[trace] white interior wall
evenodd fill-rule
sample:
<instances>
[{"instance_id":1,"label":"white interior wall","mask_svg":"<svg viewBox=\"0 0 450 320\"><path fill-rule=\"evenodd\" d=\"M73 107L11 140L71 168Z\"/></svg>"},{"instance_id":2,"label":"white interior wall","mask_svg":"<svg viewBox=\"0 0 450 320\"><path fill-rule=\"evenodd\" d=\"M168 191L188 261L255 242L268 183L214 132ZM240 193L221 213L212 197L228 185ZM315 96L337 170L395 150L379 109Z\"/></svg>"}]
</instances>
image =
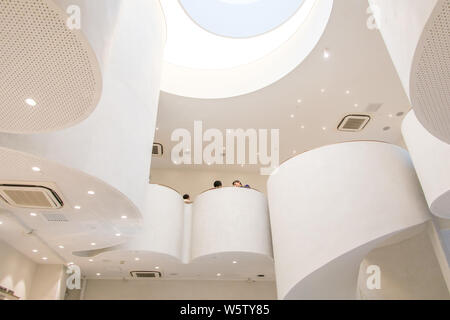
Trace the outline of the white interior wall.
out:
<instances>
[{"instance_id":1,"label":"white interior wall","mask_svg":"<svg viewBox=\"0 0 450 320\"><path fill-rule=\"evenodd\" d=\"M416 235L411 238L389 246L375 249L365 258L361 264L358 282L359 294L360 298L369 300L380 299L450 299L449 292L447 287L437 258L434 253L433 246L428 235L428 229L426 227L424 231ZM368 290L366 282L369 275L366 272L369 265L376 265L380 267L381 275L381 289L377 290Z\"/></svg>"},{"instance_id":2,"label":"white interior wall","mask_svg":"<svg viewBox=\"0 0 450 320\"><path fill-rule=\"evenodd\" d=\"M234 180L240 180L244 185L248 184L253 188L265 194L266 194L266 185L268 176L260 175L259 173L239 172L212 171L206 170L184 169L168 169L152 168L150 178L150 183L164 185L172 188L182 194L188 193L191 197L191 200L195 200L195 196L207 190L212 188L215 180L219 180L222 181L223 186L231 186Z\"/></svg>"},{"instance_id":3,"label":"white interior wall","mask_svg":"<svg viewBox=\"0 0 450 320\"><path fill-rule=\"evenodd\" d=\"M121 299L130 300L147 300L151 299L162 300L170 299L181 300L211 300L218 299L259 300L276 299L276 290L274 282L219 281L188 281L166 280L88 280L85 291L84 299L89 300L99 299L100 300L117 300Z\"/></svg>"},{"instance_id":4,"label":"white interior wall","mask_svg":"<svg viewBox=\"0 0 450 320\"><path fill-rule=\"evenodd\" d=\"M49 265L41 264L37 266L32 284L30 299L33 300L60 300L64 299L64 295L66 287L65 278L66 280L65 267L62 265Z\"/></svg>"},{"instance_id":5,"label":"white interior wall","mask_svg":"<svg viewBox=\"0 0 450 320\"><path fill-rule=\"evenodd\" d=\"M14 295L18 296L21 299L28 299L31 293L31 288L35 272L37 268L37 264L1 240L0 241L0 286L1 286L14 291Z\"/></svg>"},{"instance_id":6,"label":"white interior wall","mask_svg":"<svg viewBox=\"0 0 450 320\"><path fill-rule=\"evenodd\" d=\"M60 265L37 264L8 244L0 239L0 286L14 291L14 295L18 297L22 300L59 300L64 298L66 276L64 266Z\"/></svg>"}]
</instances>

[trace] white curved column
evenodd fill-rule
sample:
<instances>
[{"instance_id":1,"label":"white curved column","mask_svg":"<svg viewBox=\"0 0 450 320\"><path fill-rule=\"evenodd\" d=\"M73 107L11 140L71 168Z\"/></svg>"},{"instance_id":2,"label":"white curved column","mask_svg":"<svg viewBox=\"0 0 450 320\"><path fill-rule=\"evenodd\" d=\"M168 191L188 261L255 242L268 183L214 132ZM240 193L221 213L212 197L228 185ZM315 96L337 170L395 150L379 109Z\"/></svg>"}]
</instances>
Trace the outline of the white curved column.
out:
<instances>
[{"instance_id":1,"label":"white curved column","mask_svg":"<svg viewBox=\"0 0 450 320\"><path fill-rule=\"evenodd\" d=\"M424 192L429 207L432 213L442 218L450 219L450 145L436 138L427 131L416 118L414 111L410 111L402 123L402 131L404 139L409 151Z\"/></svg>"},{"instance_id":2,"label":"white curved column","mask_svg":"<svg viewBox=\"0 0 450 320\"><path fill-rule=\"evenodd\" d=\"M232 187L212 190L203 193L196 198L193 205L192 232L191 254L193 259L208 255L231 252L252 253L272 257L271 239L269 218L266 197L261 193L255 190L243 188L236 188Z\"/></svg>"},{"instance_id":3,"label":"white curved column","mask_svg":"<svg viewBox=\"0 0 450 320\"><path fill-rule=\"evenodd\" d=\"M146 207L143 213L142 229L139 235L126 245L131 250L154 252L170 255L180 260L182 259L184 220L184 202L181 195L176 191L170 188L159 185L151 184L147 186Z\"/></svg>"},{"instance_id":4,"label":"white curved column","mask_svg":"<svg viewBox=\"0 0 450 320\"><path fill-rule=\"evenodd\" d=\"M268 189L278 293L280 299L324 299L356 298L356 290L359 266L365 255L387 237L401 231L425 222L429 219L429 213L413 168L407 152L397 146L376 142L351 142L327 146L304 153L286 162L269 178Z\"/></svg>"},{"instance_id":5,"label":"white curved column","mask_svg":"<svg viewBox=\"0 0 450 320\"><path fill-rule=\"evenodd\" d=\"M90 117L78 125L58 132L32 135L20 135L0 134L0 146L32 154L84 172L107 183L118 190L131 200L142 212L145 207L146 190L151 159L151 151L158 104L162 56L165 38L165 27L159 2L142 0L130 1L119 1L101 0L99 1L75 1L71 4L80 4L82 8L89 9L82 20L88 38L93 42L102 39L96 46L97 53L102 56L103 80L103 91L100 103ZM95 30L97 21L101 25Z\"/></svg>"},{"instance_id":6,"label":"white curved column","mask_svg":"<svg viewBox=\"0 0 450 320\"><path fill-rule=\"evenodd\" d=\"M450 56L447 49L450 44L449 33L450 20L449 7L450 2L446 0L398 0L394 1L388 0L369 0L373 12L378 25L407 94L410 99L418 119L429 132L445 142L450 143L450 111L448 107L450 103Z\"/></svg>"}]
</instances>

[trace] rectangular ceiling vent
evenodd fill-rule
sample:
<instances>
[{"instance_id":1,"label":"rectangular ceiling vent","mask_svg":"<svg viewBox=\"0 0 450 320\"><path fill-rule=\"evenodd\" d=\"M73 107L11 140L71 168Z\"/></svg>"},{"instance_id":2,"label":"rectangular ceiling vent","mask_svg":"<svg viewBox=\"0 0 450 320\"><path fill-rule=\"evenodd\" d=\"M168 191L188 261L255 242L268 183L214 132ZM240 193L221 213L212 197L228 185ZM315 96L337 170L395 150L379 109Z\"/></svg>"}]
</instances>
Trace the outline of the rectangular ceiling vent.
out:
<instances>
[{"instance_id":1,"label":"rectangular ceiling vent","mask_svg":"<svg viewBox=\"0 0 450 320\"><path fill-rule=\"evenodd\" d=\"M133 278L153 278L151 279L157 278L161 278L161 273L157 271L131 271L130 273Z\"/></svg>"},{"instance_id":2,"label":"rectangular ceiling vent","mask_svg":"<svg viewBox=\"0 0 450 320\"><path fill-rule=\"evenodd\" d=\"M157 157L162 157L163 155L163 145L159 143L154 143L153 145L152 152L152 156Z\"/></svg>"},{"instance_id":3,"label":"rectangular ceiling vent","mask_svg":"<svg viewBox=\"0 0 450 320\"><path fill-rule=\"evenodd\" d=\"M68 222L68 220L65 216L61 214L43 213L43 217L49 222Z\"/></svg>"},{"instance_id":4,"label":"rectangular ceiling vent","mask_svg":"<svg viewBox=\"0 0 450 320\"><path fill-rule=\"evenodd\" d=\"M355 132L361 131L367 124L370 120L370 117L366 115L347 115L340 123L338 127L338 130L342 131Z\"/></svg>"},{"instance_id":5,"label":"rectangular ceiling vent","mask_svg":"<svg viewBox=\"0 0 450 320\"><path fill-rule=\"evenodd\" d=\"M4 200L10 206L23 208L44 209L57 209L62 207L63 203L61 199L55 191L49 188L43 186L33 185L0 184L0 198Z\"/></svg>"},{"instance_id":6,"label":"rectangular ceiling vent","mask_svg":"<svg viewBox=\"0 0 450 320\"><path fill-rule=\"evenodd\" d=\"M366 108L366 112L374 113L378 111L381 107L384 104L380 103L370 103Z\"/></svg>"}]
</instances>

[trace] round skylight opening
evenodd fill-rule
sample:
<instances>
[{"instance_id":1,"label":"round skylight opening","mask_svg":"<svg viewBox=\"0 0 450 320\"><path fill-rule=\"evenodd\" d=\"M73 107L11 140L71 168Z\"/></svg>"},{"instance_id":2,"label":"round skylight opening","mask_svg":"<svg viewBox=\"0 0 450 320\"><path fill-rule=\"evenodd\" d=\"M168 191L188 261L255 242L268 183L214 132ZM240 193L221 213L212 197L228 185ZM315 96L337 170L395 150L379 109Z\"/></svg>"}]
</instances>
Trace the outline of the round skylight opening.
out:
<instances>
[{"instance_id":1,"label":"round skylight opening","mask_svg":"<svg viewBox=\"0 0 450 320\"><path fill-rule=\"evenodd\" d=\"M161 2L165 17L167 29L167 40L164 55L164 61L178 66L196 69L207 69L212 70L233 68L254 62L266 56L284 44L295 34L308 18L317 0L190 0L162 0Z\"/></svg>"},{"instance_id":2,"label":"round skylight opening","mask_svg":"<svg viewBox=\"0 0 450 320\"><path fill-rule=\"evenodd\" d=\"M199 26L207 31L219 36L235 38L246 38L258 36L275 29L290 19L301 7L305 0L207 0L178 0L191 19Z\"/></svg>"}]
</instances>

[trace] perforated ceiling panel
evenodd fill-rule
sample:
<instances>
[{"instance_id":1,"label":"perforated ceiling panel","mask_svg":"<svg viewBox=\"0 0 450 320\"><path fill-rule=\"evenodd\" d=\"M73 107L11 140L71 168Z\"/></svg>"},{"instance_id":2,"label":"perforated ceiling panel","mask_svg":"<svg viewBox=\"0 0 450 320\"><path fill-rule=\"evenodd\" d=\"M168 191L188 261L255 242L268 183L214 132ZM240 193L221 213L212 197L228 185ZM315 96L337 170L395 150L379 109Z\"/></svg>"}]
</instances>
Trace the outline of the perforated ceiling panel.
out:
<instances>
[{"instance_id":1,"label":"perforated ceiling panel","mask_svg":"<svg viewBox=\"0 0 450 320\"><path fill-rule=\"evenodd\" d=\"M450 144L450 0L441 0L436 7L434 12L425 29L418 47L413 65L413 71L411 75L411 98L415 113L418 119L429 132L438 138Z\"/></svg>"},{"instance_id":2,"label":"perforated ceiling panel","mask_svg":"<svg viewBox=\"0 0 450 320\"><path fill-rule=\"evenodd\" d=\"M74 125L84 119L93 111L99 100L101 88L101 76L99 66L94 53L80 32L66 27L67 14L50 1L46 0L0 0L0 131L15 133L27 133L51 131Z\"/></svg>"}]
</instances>

